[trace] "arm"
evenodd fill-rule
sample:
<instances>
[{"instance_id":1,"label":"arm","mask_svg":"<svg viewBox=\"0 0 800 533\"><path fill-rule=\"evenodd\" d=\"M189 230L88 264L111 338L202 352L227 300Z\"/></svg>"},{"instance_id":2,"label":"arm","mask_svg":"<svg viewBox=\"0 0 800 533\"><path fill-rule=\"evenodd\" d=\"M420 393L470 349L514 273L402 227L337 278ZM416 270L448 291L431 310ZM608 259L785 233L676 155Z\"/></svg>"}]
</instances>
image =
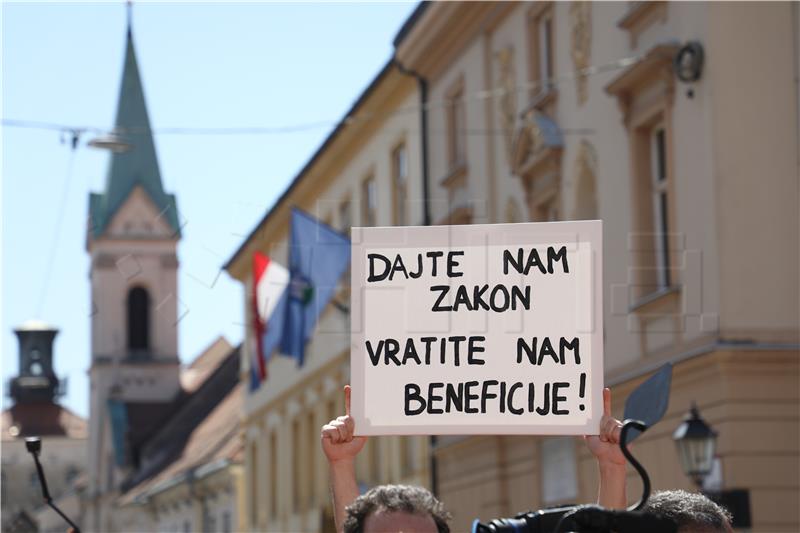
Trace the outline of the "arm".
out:
<instances>
[{"instance_id":1,"label":"arm","mask_svg":"<svg viewBox=\"0 0 800 533\"><path fill-rule=\"evenodd\" d=\"M354 437L355 422L350 415L350 400L351 390L349 385L344 387L345 397L345 415L332 420L321 428L321 444L329 464L329 472L333 499L334 515L337 531L341 532L346 514L345 509L360 495L355 474L355 458L366 442L366 437Z\"/></svg>"},{"instance_id":2,"label":"arm","mask_svg":"<svg viewBox=\"0 0 800 533\"><path fill-rule=\"evenodd\" d=\"M626 461L619 447L621 428L622 424L611 415L611 396L610 389L604 388L603 393L604 412L600 425L600 435L588 436L584 437L590 451L597 460L600 480L599 485L598 504L609 509L623 509L627 506L626 483Z\"/></svg>"}]
</instances>

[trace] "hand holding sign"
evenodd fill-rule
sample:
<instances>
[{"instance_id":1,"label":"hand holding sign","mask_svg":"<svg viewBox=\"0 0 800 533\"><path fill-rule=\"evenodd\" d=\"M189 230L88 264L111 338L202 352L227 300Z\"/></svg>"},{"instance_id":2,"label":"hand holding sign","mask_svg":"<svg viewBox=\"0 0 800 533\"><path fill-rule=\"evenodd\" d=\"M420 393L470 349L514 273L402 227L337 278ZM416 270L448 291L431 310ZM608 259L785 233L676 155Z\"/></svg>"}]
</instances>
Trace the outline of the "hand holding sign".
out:
<instances>
[{"instance_id":1,"label":"hand holding sign","mask_svg":"<svg viewBox=\"0 0 800 533\"><path fill-rule=\"evenodd\" d=\"M622 425L619 420L615 419L611 413L611 392L609 388L604 388L603 393L603 415L600 422L600 434L584 436L589 450L601 465L606 464L625 466L626 460L620 449L619 445Z\"/></svg>"},{"instance_id":2,"label":"hand holding sign","mask_svg":"<svg viewBox=\"0 0 800 533\"><path fill-rule=\"evenodd\" d=\"M366 437L354 437L355 423L350 414L351 387L347 384L344 388L345 400L345 415L332 420L327 424L322 427L321 436L322 448L329 462L333 463L344 460L354 460L366 443Z\"/></svg>"}]
</instances>

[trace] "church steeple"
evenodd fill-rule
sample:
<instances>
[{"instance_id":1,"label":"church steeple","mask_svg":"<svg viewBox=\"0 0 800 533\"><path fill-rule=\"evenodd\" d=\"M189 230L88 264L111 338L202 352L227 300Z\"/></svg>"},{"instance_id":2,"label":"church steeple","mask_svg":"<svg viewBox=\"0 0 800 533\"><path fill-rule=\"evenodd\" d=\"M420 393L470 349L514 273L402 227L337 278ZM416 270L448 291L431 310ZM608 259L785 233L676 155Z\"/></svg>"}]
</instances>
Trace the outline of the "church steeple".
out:
<instances>
[{"instance_id":1,"label":"church steeple","mask_svg":"<svg viewBox=\"0 0 800 533\"><path fill-rule=\"evenodd\" d=\"M131 145L129 150L113 153L106 177L105 190L100 194L92 194L90 198L90 209L92 237L96 238L104 233L113 217L137 185L141 186L158 209L163 219L171 228L176 237L180 234L176 201L174 195L166 193L163 188L161 177L134 46L130 22L130 6L126 39L126 51L114 130L115 134Z\"/></svg>"}]
</instances>

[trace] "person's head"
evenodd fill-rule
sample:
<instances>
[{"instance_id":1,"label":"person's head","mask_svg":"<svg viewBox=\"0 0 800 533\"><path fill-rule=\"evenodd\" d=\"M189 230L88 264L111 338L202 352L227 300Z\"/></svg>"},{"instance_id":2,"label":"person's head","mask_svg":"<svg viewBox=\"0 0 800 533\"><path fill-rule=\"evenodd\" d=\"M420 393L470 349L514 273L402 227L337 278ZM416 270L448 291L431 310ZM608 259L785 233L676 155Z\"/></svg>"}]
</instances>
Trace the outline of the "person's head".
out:
<instances>
[{"instance_id":1,"label":"person's head","mask_svg":"<svg viewBox=\"0 0 800 533\"><path fill-rule=\"evenodd\" d=\"M383 533L387 532L420 533L450 533L448 522L450 515L439 501L425 488L401 485L383 485L371 489L359 497L346 508L346 516L343 526L344 533Z\"/></svg>"},{"instance_id":2,"label":"person's head","mask_svg":"<svg viewBox=\"0 0 800 533\"><path fill-rule=\"evenodd\" d=\"M657 514L670 518L677 524L679 533L732 533L732 516L728 511L701 494L688 492L681 490L658 491L650 496L643 510L645 512Z\"/></svg>"}]
</instances>

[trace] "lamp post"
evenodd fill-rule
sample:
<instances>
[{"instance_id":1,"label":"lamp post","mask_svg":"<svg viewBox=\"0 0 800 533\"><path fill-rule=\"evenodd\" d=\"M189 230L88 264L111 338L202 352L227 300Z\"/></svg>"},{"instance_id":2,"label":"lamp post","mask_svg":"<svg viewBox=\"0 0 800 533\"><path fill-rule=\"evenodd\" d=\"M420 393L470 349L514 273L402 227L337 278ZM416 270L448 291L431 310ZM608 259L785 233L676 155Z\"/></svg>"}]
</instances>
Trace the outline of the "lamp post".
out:
<instances>
[{"instance_id":1,"label":"lamp post","mask_svg":"<svg viewBox=\"0 0 800 533\"><path fill-rule=\"evenodd\" d=\"M701 418L696 405L693 403L689 412L673 434L673 436L684 473L693 480L698 489L702 489L703 480L711 472L715 456L717 433Z\"/></svg>"},{"instance_id":2,"label":"lamp post","mask_svg":"<svg viewBox=\"0 0 800 533\"><path fill-rule=\"evenodd\" d=\"M87 144L93 148L109 150L113 153L123 153L128 151L133 148L133 144L127 141L120 135L118 131L113 131L109 133L100 135L90 140Z\"/></svg>"}]
</instances>

